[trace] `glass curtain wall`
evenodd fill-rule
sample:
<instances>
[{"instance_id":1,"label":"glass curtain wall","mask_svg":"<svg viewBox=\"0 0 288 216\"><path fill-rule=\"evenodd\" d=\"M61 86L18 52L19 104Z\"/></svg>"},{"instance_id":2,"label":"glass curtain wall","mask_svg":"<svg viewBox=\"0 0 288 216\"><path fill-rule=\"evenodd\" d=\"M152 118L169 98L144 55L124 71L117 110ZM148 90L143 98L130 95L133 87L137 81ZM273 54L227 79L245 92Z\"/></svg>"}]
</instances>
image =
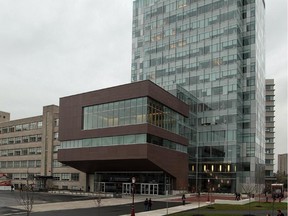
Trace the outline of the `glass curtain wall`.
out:
<instances>
[{"instance_id":1,"label":"glass curtain wall","mask_svg":"<svg viewBox=\"0 0 288 216\"><path fill-rule=\"evenodd\" d=\"M264 101L265 73L264 30L264 16L265 2L261 0L215 0L211 1L195 0L157 0L153 1L135 0L133 10L133 29L131 82L149 79L168 90L172 90L176 83L196 97L198 101L197 120L197 148L191 148L191 157L198 157L198 165L193 164L188 168L198 172L199 184L197 190L206 188L211 179L218 179L210 189L215 191L222 190L233 192L242 190L242 185L248 182L258 184L262 176L262 170L264 162Z\"/></svg>"}]
</instances>

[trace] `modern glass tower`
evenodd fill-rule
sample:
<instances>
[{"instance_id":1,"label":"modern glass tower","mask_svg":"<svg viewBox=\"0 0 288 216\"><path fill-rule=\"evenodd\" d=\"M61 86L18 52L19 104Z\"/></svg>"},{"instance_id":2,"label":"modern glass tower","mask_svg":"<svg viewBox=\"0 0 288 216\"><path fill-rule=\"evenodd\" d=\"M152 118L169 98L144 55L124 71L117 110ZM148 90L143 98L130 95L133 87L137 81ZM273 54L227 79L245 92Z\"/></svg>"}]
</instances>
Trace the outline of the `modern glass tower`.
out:
<instances>
[{"instance_id":1,"label":"modern glass tower","mask_svg":"<svg viewBox=\"0 0 288 216\"><path fill-rule=\"evenodd\" d=\"M174 89L178 85L197 98L197 142L190 141L190 145L188 149L189 157L189 185L192 190L227 192L245 191L248 184L258 186L264 184L265 168L265 71L264 26L265 0L135 0L133 10L133 42L131 78L132 82L149 79L169 91Z\"/></svg>"}]
</instances>

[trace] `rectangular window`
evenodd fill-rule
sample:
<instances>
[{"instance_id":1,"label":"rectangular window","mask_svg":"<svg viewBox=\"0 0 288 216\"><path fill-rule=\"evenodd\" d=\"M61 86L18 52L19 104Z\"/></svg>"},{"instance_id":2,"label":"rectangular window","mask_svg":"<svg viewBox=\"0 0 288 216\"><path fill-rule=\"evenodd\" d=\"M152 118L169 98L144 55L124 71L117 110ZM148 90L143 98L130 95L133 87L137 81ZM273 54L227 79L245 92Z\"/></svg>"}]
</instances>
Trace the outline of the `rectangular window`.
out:
<instances>
[{"instance_id":1,"label":"rectangular window","mask_svg":"<svg viewBox=\"0 0 288 216\"><path fill-rule=\"evenodd\" d=\"M22 127L23 131L28 130L29 130L29 124L23 124Z\"/></svg>"},{"instance_id":2,"label":"rectangular window","mask_svg":"<svg viewBox=\"0 0 288 216\"><path fill-rule=\"evenodd\" d=\"M15 143L20 144L18 143L22 143L22 137L16 137L15 139Z\"/></svg>"},{"instance_id":3,"label":"rectangular window","mask_svg":"<svg viewBox=\"0 0 288 216\"><path fill-rule=\"evenodd\" d=\"M37 139L37 135L33 135L29 136L29 142L36 142Z\"/></svg>"},{"instance_id":4,"label":"rectangular window","mask_svg":"<svg viewBox=\"0 0 288 216\"><path fill-rule=\"evenodd\" d=\"M19 168L20 166L20 161L14 161L14 168Z\"/></svg>"},{"instance_id":5,"label":"rectangular window","mask_svg":"<svg viewBox=\"0 0 288 216\"><path fill-rule=\"evenodd\" d=\"M71 173L71 181L79 181L79 173Z\"/></svg>"},{"instance_id":6,"label":"rectangular window","mask_svg":"<svg viewBox=\"0 0 288 216\"><path fill-rule=\"evenodd\" d=\"M42 136L43 135L39 134L37 136L37 141L40 142L42 141Z\"/></svg>"},{"instance_id":7,"label":"rectangular window","mask_svg":"<svg viewBox=\"0 0 288 216\"><path fill-rule=\"evenodd\" d=\"M39 121L37 124L38 129L41 129L42 127L42 121Z\"/></svg>"},{"instance_id":8,"label":"rectangular window","mask_svg":"<svg viewBox=\"0 0 288 216\"><path fill-rule=\"evenodd\" d=\"M34 130L37 129L37 123L36 122L32 122L31 124L30 122L30 130Z\"/></svg>"},{"instance_id":9,"label":"rectangular window","mask_svg":"<svg viewBox=\"0 0 288 216\"><path fill-rule=\"evenodd\" d=\"M15 131L15 127L14 126L10 126L9 129L9 131L10 133Z\"/></svg>"},{"instance_id":10,"label":"rectangular window","mask_svg":"<svg viewBox=\"0 0 288 216\"><path fill-rule=\"evenodd\" d=\"M41 167L41 160L36 160L36 167Z\"/></svg>"},{"instance_id":11,"label":"rectangular window","mask_svg":"<svg viewBox=\"0 0 288 216\"><path fill-rule=\"evenodd\" d=\"M27 166L27 161L21 161L21 166L20 164L21 168L26 168Z\"/></svg>"},{"instance_id":12,"label":"rectangular window","mask_svg":"<svg viewBox=\"0 0 288 216\"><path fill-rule=\"evenodd\" d=\"M53 176L53 180L60 181L61 174L59 173L54 173Z\"/></svg>"},{"instance_id":13,"label":"rectangular window","mask_svg":"<svg viewBox=\"0 0 288 216\"><path fill-rule=\"evenodd\" d=\"M29 141L29 136L23 136L22 139L23 143L28 143Z\"/></svg>"},{"instance_id":14,"label":"rectangular window","mask_svg":"<svg viewBox=\"0 0 288 216\"><path fill-rule=\"evenodd\" d=\"M61 176L61 180L64 181L69 181L71 178L71 174L66 173L62 173Z\"/></svg>"},{"instance_id":15,"label":"rectangular window","mask_svg":"<svg viewBox=\"0 0 288 216\"><path fill-rule=\"evenodd\" d=\"M15 130L18 131L22 131L22 125L16 125Z\"/></svg>"},{"instance_id":16,"label":"rectangular window","mask_svg":"<svg viewBox=\"0 0 288 216\"><path fill-rule=\"evenodd\" d=\"M15 138L13 137L9 138L8 139L8 144L14 144L15 142Z\"/></svg>"},{"instance_id":17,"label":"rectangular window","mask_svg":"<svg viewBox=\"0 0 288 216\"><path fill-rule=\"evenodd\" d=\"M35 160L29 160L28 163L28 167L33 168L31 167L35 167Z\"/></svg>"}]
</instances>

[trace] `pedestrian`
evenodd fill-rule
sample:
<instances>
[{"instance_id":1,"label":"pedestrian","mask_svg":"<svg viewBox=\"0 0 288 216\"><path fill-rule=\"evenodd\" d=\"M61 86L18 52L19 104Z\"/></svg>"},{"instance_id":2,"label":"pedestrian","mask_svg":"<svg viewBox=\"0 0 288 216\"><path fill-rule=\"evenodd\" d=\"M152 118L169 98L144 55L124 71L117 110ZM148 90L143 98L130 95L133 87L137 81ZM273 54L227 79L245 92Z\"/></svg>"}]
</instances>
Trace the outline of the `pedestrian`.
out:
<instances>
[{"instance_id":1,"label":"pedestrian","mask_svg":"<svg viewBox=\"0 0 288 216\"><path fill-rule=\"evenodd\" d=\"M148 210L151 210L152 208L152 202L151 198L149 198L148 203Z\"/></svg>"},{"instance_id":2,"label":"pedestrian","mask_svg":"<svg viewBox=\"0 0 288 216\"><path fill-rule=\"evenodd\" d=\"M182 205L185 205L186 198L184 193L182 196Z\"/></svg>"},{"instance_id":3,"label":"pedestrian","mask_svg":"<svg viewBox=\"0 0 288 216\"><path fill-rule=\"evenodd\" d=\"M276 211L278 212L277 215L278 216L284 216L284 215L280 209Z\"/></svg>"},{"instance_id":4,"label":"pedestrian","mask_svg":"<svg viewBox=\"0 0 288 216\"><path fill-rule=\"evenodd\" d=\"M11 192L15 191L14 190L14 185L11 185Z\"/></svg>"},{"instance_id":5,"label":"pedestrian","mask_svg":"<svg viewBox=\"0 0 288 216\"><path fill-rule=\"evenodd\" d=\"M147 211L148 209L148 201L149 203L148 198L146 198L144 202L144 210Z\"/></svg>"}]
</instances>

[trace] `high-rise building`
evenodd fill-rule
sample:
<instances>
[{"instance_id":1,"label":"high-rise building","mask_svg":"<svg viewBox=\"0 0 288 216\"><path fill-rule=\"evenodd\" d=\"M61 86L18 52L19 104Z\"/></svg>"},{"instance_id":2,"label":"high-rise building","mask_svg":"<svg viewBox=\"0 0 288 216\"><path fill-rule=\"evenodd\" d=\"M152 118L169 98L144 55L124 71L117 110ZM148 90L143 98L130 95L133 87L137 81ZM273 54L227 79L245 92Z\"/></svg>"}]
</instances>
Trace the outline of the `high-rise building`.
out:
<instances>
[{"instance_id":1,"label":"high-rise building","mask_svg":"<svg viewBox=\"0 0 288 216\"><path fill-rule=\"evenodd\" d=\"M83 190L82 186L85 185L86 175L80 171L60 163L57 159L57 153L60 143L58 140L59 114L59 106L52 105L43 107L43 115L14 120L10 120L10 114L6 112L0 112L0 176L5 175L17 189L28 183L32 185L36 189L66 189Z\"/></svg>"},{"instance_id":2,"label":"high-rise building","mask_svg":"<svg viewBox=\"0 0 288 216\"><path fill-rule=\"evenodd\" d=\"M131 77L132 82L149 79L169 91L174 89L176 83L198 99L197 120L197 134L195 141L191 137L188 149L189 159L189 183L191 187L201 191L206 190L234 192L242 191L246 184L264 184L265 168L265 53L264 44L265 24L264 20L265 6L265 0L135 0L133 7L133 41Z\"/></svg>"},{"instance_id":3,"label":"high-rise building","mask_svg":"<svg viewBox=\"0 0 288 216\"><path fill-rule=\"evenodd\" d=\"M288 163L287 161L288 155L287 153L283 154L278 154L278 172L283 173L281 174L287 175L288 171L288 167L287 163Z\"/></svg>"},{"instance_id":4,"label":"high-rise building","mask_svg":"<svg viewBox=\"0 0 288 216\"><path fill-rule=\"evenodd\" d=\"M265 179L268 181L275 178L273 173L274 173L274 158L275 140L274 142L275 134L275 124L274 126L275 120L274 122L275 113L274 115L275 109L275 96L274 89L275 91L274 84L274 79L266 79L265 84L266 82L266 116L265 139L266 143L265 144Z\"/></svg>"}]
</instances>

